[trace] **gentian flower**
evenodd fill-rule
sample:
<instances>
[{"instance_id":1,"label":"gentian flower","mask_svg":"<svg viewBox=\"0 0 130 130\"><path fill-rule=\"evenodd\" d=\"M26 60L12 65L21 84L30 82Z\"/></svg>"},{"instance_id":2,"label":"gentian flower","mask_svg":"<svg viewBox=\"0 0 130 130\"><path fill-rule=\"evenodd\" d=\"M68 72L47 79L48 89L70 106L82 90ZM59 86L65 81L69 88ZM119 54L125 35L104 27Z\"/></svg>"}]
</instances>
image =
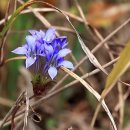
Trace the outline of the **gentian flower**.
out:
<instances>
[{"instance_id":1,"label":"gentian flower","mask_svg":"<svg viewBox=\"0 0 130 130\"><path fill-rule=\"evenodd\" d=\"M37 72L42 74L43 76L48 77L48 75L53 80L56 76L60 67L63 66L67 68L72 69L74 68L72 63L71 62L64 59L64 58L67 54L71 53L71 50L67 48L67 37L65 36L56 37L56 33L55 29L51 28L46 31L46 32L41 30L39 31L33 30L29 30L30 34L31 35L26 36L26 44L25 44L21 47L19 47L12 51L13 53L17 54L21 54L26 56L26 68L31 68L31 66L36 66ZM41 70L42 67L42 72Z\"/></svg>"},{"instance_id":2,"label":"gentian flower","mask_svg":"<svg viewBox=\"0 0 130 130\"><path fill-rule=\"evenodd\" d=\"M30 35L29 35L27 36L26 37L26 44L21 47L19 47L12 51L13 53L17 54L21 54L26 55L26 68L30 67L33 63L34 65L34 63L36 60L36 41L35 43L36 39Z\"/></svg>"}]
</instances>

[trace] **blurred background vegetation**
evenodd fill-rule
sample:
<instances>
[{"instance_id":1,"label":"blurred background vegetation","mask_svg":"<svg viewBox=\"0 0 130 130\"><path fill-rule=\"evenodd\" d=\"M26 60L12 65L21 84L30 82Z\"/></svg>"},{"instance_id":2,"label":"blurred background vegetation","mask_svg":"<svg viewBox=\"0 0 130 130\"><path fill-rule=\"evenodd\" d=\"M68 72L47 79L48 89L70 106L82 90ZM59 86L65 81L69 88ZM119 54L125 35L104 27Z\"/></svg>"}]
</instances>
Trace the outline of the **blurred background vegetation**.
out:
<instances>
[{"instance_id":1,"label":"blurred background vegetation","mask_svg":"<svg viewBox=\"0 0 130 130\"><path fill-rule=\"evenodd\" d=\"M34 130L63 130L67 129L72 126L74 130L83 130L88 129L92 119L94 113L97 106L97 102L95 98L87 91L84 88L80 83L78 83L73 85L67 89L47 100L43 103L38 106L35 110L37 112L41 115L42 119L39 123L30 118L28 119L29 129ZM25 37L29 29L44 30L48 28L46 23L43 23L41 16L45 17L48 22L53 26L56 27L58 32L62 35L68 35L68 40L69 46L72 50L72 53L74 57L68 56L74 63L76 65L79 61L85 57L85 55L81 48L76 36L71 29L71 28L65 18L56 12L47 11L45 12L40 12L40 19L32 12L19 15L16 19L13 25L9 31L6 40L6 44L4 48L4 59L6 59L16 56L10 52L15 48L25 43ZM115 29L130 17L130 0L79 0L79 3L84 13L86 21L93 27L97 29L104 38L107 36ZM25 67L24 60L19 60L15 61L12 61L0 67L0 119L1 121L11 107L14 102L22 91L27 87L27 75L23 72L27 69L23 68ZM114 59L115 58L118 57L123 48L130 38L130 23L128 23L123 29L116 33L111 39L107 41L108 46L107 50L103 45L95 54L95 55L100 63L103 65L111 61L112 60L109 55L109 51ZM122 124L121 130L130 130L130 98L129 94L124 102L125 106L124 105L123 121L121 122L120 108L116 111L116 106L119 101L119 92L118 87L114 87L106 99L108 106L112 113L118 127ZM85 28L84 23L74 18L70 18L75 27L78 31L83 39L87 47L91 50L97 45L100 41L97 36L93 33L93 29L90 27ZM81 17L74 0L44 0L65 11L70 14ZM91 85L95 90L101 93L105 86L106 76L100 72L86 79ZM101 109L96 121L94 130L112 130L109 119L103 109ZM76 71L77 74L81 76L95 69L95 67L87 60ZM0 32L4 26L4 24L2 21L5 17L7 7L8 3L8 0L0 0ZM130 83L130 74L129 69L122 78L126 83ZM73 80L72 78L68 78L59 86L61 87L67 84ZM11 15L13 11L15 2L12 0L9 13ZM130 91L128 87L122 85L123 94ZM22 130L22 123L16 122L16 129ZM58 77L56 82L60 81L64 74L62 71L58 76ZM25 2L28 0L17 0L17 9L21 4L21 2ZM33 8L49 8L46 6L38 5L34 5ZM5 130L9 130L11 126L8 126L2 129ZM106 69L110 72L112 65ZM34 103L37 99L33 99ZM19 125L17 128L17 124Z\"/></svg>"}]
</instances>

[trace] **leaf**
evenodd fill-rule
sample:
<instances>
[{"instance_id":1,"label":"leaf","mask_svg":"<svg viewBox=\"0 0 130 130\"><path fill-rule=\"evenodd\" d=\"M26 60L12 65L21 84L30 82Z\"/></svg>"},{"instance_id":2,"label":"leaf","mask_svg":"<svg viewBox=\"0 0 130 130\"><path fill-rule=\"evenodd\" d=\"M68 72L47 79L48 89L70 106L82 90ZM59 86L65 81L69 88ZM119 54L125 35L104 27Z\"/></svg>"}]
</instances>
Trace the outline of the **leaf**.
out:
<instances>
[{"instance_id":1,"label":"leaf","mask_svg":"<svg viewBox=\"0 0 130 130\"><path fill-rule=\"evenodd\" d=\"M106 94L108 90L112 89L112 88L120 77L121 77L128 68L130 64L130 40L129 40L126 46L122 52L121 53L119 59L115 65L114 66L114 67L109 75L108 75L104 91L102 92L105 94Z\"/></svg>"}]
</instances>

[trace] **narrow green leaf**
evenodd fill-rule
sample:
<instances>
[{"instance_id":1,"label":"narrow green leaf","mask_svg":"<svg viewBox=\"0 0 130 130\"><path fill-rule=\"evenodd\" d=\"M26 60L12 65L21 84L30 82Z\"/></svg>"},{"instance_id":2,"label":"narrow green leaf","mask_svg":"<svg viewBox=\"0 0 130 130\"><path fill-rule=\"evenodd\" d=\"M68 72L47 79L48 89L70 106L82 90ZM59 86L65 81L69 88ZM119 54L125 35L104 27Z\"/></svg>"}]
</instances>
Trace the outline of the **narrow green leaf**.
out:
<instances>
[{"instance_id":1,"label":"narrow green leaf","mask_svg":"<svg viewBox=\"0 0 130 130\"><path fill-rule=\"evenodd\" d=\"M110 89L114 86L117 81L123 74L128 68L130 64L130 40L129 40L126 46L122 52L121 53L119 59L115 65L114 66L110 74L108 75L104 91L103 90L104 95L108 90L109 89Z\"/></svg>"},{"instance_id":2,"label":"narrow green leaf","mask_svg":"<svg viewBox=\"0 0 130 130\"><path fill-rule=\"evenodd\" d=\"M0 37L3 37L9 28L13 23L16 18L21 12L23 10L27 7L34 3L34 1L29 1L27 2L21 6L13 13L11 17L7 22L2 31L1 33L0 31Z\"/></svg>"}]
</instances>

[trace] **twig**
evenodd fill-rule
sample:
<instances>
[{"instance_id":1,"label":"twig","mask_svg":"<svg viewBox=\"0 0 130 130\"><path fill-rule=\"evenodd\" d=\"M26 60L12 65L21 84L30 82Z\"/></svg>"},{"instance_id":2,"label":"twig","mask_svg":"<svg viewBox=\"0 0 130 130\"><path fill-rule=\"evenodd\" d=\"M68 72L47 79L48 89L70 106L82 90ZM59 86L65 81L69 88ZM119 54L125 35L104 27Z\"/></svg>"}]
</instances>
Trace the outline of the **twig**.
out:
<instances>
[{"instance_id":1,"label":"twig","mask_svg":"<svg viewBox=\"0 0 130 130\"><path fill-rule=\"evenodd\" d=\"M124 102L123 93L123 89L121 83L118 82L118 86L119 96L120 108L120 112L119 125L119 130L122 130L123 128L124 112Z\"/></svg>"},{"instance_id":2,"label":"twig","mask_svg":"<svg viewBox=\"0 0 130 130\"><path fill-rule=\"evenodd\" d=\"M130 94L130 86L125 94L124 93L123 100L125 101L128 97ZM114 111L116 111L116 113L119 109L121 105L119 101L115 107Z\"/></svg>"},{"instance_id":3,"label":"twig","mask_svg":"<svg viewBox=\"0 0 130 130\"><path fill-rule=\"evenodd\" d=\"M83 75L83 76L80 77L83 79L85 79L93 75L98 73L99 72L101 71L98 69L96 69L92 71ZM115 59L109 62L104 65L103 64L103 68L109 67L111 65L115 63L118 59L118 58ZM75 80L71 82L64 86L62 87L65 88L63 87L67 88L74 85L75 84L79 82L78 80Z\"/></svg>"},{"instance_id":4,"label":"twig","mask_svg":"<svg viewBox=\"0 0 130 130\"><path fill-rule=\"evenodd\" d=\"M34 8L32 9L36 12L58 12L54 9L50 8ZM79 17L75 15L68 12L62 10L63 12L71 18L77 21L82 22L83 22L82 18ZM23 11L20 13L23 14L33 12L29 9L27 9ZM1 19L3 20L0 20L0 25L2 25L5 21L5 19ZM12 16L8 16L8 20L10 17Z\"/></svg>"},{"instance_id":5,"label":"twig","mask_svg":"<svg viewBox=\"0 0 130 130\"><path fill-rule=\"evenodd\" d=\"M75 0L76 4L76 5L83 20L86 30L90 29L88 30L90 30L89 32L91 36L92 34L93 38L95 38L91 30L94 30L92 31L95 33L99 40L103 41L104 38L103 37L98 31L97 29L90 25L86 19L82 9L79 4L77 0ZM105 44L104 45L107 50L111 60L115 59L114 58L112 54L109 50L110 49L107 43ZM91 26L91 29L90 28Z\"/></svg>"},{"instance_id":6,"label":"twig","mask_svg":"<svg viewBox=\"0 0 130 130\"><path fill-rule=\"evenodd\" d=\"M52 25L46 20L46 18L42 16L39 12L33 11L35 10L31 7L28 7L39 20L43 23L46 28L48 28ZM21 0L17 0L20 4L24 4L25 2Z\"/></svg>"},{"instance_id":7,"label":"twig","mask_svg":"<svg viewBox=\"0 0 130 130\"><path fill-rule=\"evenodd\" d=\"M14 123L15 116L20 107L19 104L16 104L16 105L11 114L12 115L11 124L11 130L14 130L15 126L15 121ZM18 103L19 103L19 102L18 101Z\"/></svg>"},{"instance_id":8,"label":"twig","mask_svg":"<svg viewBox=\"0 0 130 130\"><path fill-rule=\"evenodd\" d=\"M0 104L6 106L11 107L14 103L15 102L8 99L6 99L2 97L0 97Z\"/></svg>"},{"instance_id":9,"label":"twig","mask_svg":"<svg viewBox=\"0 0 130 130\"><path fill-rule=\"evenodd\" d=\"M82 9L79 4L77 0L74 0L76 4L76 8L77 7L82 19L86 29L87 31L89 28L88 24L89 25L88 21L86 21L86 19ZM89 29L90 33L91 34L92 34L90 30Z\"/></svg>"},{"instance_id":10,"label":"twig","mask_svg":"<svg viewBox=\"0 0 130 130\"><path fill-rule=\"evenodd\" d=\"M27 126L28 117L29 111L29 99L27 89L26 87L25 97L26 105L24 119L24 123L23 130L25 130Z\"/></svg>"},{"instance_id":11,"label":"twig","mask_svg":"<svg viewBox=\"0 0 130 130\"><path fill-rule=\"evenodd\" d=\"M0 128L2 128L4 124L9 117L11 115L17 104L21 99L21 97L22 99L25 92L22 92L18 98L15 103L6 115L2 121L0 125Z\"/></svg>"},{"instance_id":12,"label":"twig","mask_svg":"<svg viewBox=\"0 0 130 130\"><path fill-rule=\"evenodd\" d=\"M93 50L93 53L97 51L102 45L103 44L105 43L110 39L119 31L124 27L126 26L124 25L126 25L130 22L130 18L129 18L124 22L117 28L112 32L105 38L104 37L104 41L103 39Z\"/></svg>"}]
</instances>

